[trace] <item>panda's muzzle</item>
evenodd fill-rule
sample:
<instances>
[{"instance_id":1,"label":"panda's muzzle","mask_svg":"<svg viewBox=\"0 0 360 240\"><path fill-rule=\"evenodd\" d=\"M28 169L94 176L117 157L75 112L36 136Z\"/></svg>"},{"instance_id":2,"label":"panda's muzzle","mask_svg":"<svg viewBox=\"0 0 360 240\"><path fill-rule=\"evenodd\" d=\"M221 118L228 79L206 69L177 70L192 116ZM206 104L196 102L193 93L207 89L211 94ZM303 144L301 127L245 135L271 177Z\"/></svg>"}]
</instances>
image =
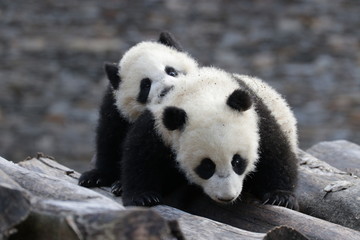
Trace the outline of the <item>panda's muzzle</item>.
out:
<instances>
[{"instance_id":1,"label":"panda's muzzle","mask_svg":"<svg viewBox=\"0 0 360 240\"><path fill-rule=\"evenodd\" d=\"M170 87L164 88L159 95L160 98L162 98L166 96L172 89L173 91L174 86L172 86Z\"/></svg>"}]
</instances>

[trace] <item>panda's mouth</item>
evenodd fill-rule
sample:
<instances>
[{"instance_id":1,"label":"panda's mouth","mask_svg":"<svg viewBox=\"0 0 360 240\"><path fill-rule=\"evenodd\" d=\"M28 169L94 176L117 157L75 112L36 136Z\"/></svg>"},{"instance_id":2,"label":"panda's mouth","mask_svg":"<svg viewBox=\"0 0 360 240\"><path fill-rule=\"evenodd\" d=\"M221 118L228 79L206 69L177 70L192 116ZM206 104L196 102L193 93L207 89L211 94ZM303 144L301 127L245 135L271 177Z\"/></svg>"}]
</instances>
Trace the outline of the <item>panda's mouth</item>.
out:
<instances>
[{"instance_id":1,"label":"panda's mouth","mask_svg":"<svg viewBox=\"0 0 360 240\"><path fill-rule=\"evenodd\" d=\"M164 88L159 95L159 98L164 98L172 89L173 91L174 86L169 87L165 88Z\"/></svg>"},{"instance_id":2,"label":"panda's mouth","mask_svg":"<svg viewBox=\"0 0 360 240\"><path fill-rule=\"evenodd\" d=\"M217 200L218 202L226 204L229 203L233 202L236 198L217 198Z\"/></svg>"}]
</instances>

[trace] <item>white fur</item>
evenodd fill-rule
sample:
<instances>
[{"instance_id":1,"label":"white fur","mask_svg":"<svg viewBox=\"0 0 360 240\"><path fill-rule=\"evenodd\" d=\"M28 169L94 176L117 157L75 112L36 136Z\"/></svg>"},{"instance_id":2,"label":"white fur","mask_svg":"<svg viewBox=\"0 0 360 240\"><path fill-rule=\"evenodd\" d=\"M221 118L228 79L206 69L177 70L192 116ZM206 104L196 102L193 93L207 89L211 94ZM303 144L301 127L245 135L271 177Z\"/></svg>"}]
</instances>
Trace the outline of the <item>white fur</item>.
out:
<instances>
[{"instance_id":1,"label":"white fur","mask_svg":"<svg viewBox=\"0 0 360 240\"><path fill-rule=\"evenodd\" d=\"M297 133L296 120L289 106L282 96L277 92L270 86L261 80L257 78L244 75L234 74L235 77L243 81L249 88L253 90L258 97L263 100L263 102L267 107L278 123L288 139L291 146L293 152L297 154L298 140Z\"/></svg>"},{"instance_id":2,"label":"white fur","mask_svg":"<svg viewBox=\"0 0 360 240\"><path fill-rule=\"evenodd\" d=\"M193 72L176 82L175 89L165 97L161 104L151 104L149 107L154 114L156 122L156 128L166 144L172 147L177 155L176 159L188 180L201 186L207 195L216 201L222 202L220 199L229 199L234 200L241 194L244 178L247 174L255 169L255 165L258 159L259 136L258 129L258 118L253 106L246 111L242 112L237 111L229 107L226 102L231 93L236 89L240 89L239 85L231 75L223 71L212 68L202 68L197 72ZM184 109L187 114L187 122L183 130L170 131L166 129L162 122L162 114L165 107L174 106ZM197 175L194 170L204 158L210 158L216 165L216 170L214 175L208 180L204 180ZM238 154L247 160L248 164L244 173L240 176L235 173L231 165L232 159L235 154Z\"/></svg>"},{"instance_id":3,"label":"white fur","mask_svg":"<svg viewBox=\"0 0 360 240\"><path fill-rule=\"evenodd\" d=\"M170 66L179 71L179 76L187 74L197 69L197 62L185 53L176 50L172 48L156 42L141 42L133 47L124 54L119 64L119 75L121 79L119 89L114 91L114 95L116 100L116 105L123 115L131 122L135 120L144 110L146 105L138 102L137 97L139 92L141 80L145 78L151 78L152 84L148 98L149 102L159 98L159 95L164 88L172 86L174 81L178 81L176 77L173 77L166 74L165 69L166 66Z\"/></svg>"}]
</instances>

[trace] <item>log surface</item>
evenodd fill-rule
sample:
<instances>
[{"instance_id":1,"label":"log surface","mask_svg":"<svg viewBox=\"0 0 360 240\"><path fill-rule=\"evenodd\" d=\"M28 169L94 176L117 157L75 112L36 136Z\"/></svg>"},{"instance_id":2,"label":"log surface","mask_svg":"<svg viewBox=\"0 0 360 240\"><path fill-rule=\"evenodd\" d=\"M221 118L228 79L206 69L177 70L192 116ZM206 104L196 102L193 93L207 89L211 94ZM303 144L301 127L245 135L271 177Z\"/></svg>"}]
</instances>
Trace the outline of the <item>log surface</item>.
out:
<instances>
[{"instance_id":1,"label":"log surface","mask_svg":"<svg viewBox=\"0 0 360 240\"><path fill-rule=\"evenodd\" d=\"M334 167L345 172L351 173L359 177L360 177L360 146L345 140L339 140L337 141L321 142L309 148L306 152L319 159L320 160L324 161Z\"/></svg>"},{"instance_id":2,"label":"log surface","mask_svg":"<svg viewBox=\"0 0 360 240\"><path fill-rule=\"evenodd\" d=\"M27 192L25 191L14 181L5 173L0 169L0 237L2 232L4 236L11 234L11 229L18 224L25 220L28 216L30 212L30 202L29 197Z\"/></svg>"},{"instance_id":3,"label":"log surface","mask_svg":"<svg viewBox=\"0 0 360 240\"><path fill-rule=\"evenodd\" d=\"M352 174L337 169L305 152L301 151L300 154L300 162L299 181L296 193L298 197L300 206L300 211L309 215L313 216L360 231L360 179Z\"/></svg>"},{"instance_id":4,"label":"log surface","mask_svg":"<svg viewBox=\"0 0 360 240\"><path fill-rule=\"evenodd\" d=\"M143 238L164 239L299 239L346 239L353 240L360 239L359 222L360 200L359 178L353 174L339 170L300 150L300 161L299 186L297 190L302 213L276 206L249 204L245 202L238 202L233 205L218 205L202 194L191 194L185 189L168 198L166 203L172 206L157 206L150 209L124 208L121 199L112 195L109 188L86 189L77 185L78 173L42 155L20 163L16 164L0 158L0 240L12 234L15 227L18 233L11 235L11 239L22 239L26 236L36 239L102 239L139 239ZM186 206L182 206L182 201L188 202ZM47 231L42 231L46 225Z\"/></svg>"},{"instance_id":5,"label":"log surface","mask_svg":"<svg viewBox=\"0 0 360 240\"><path fill-rule=\"evenodd\" d=\"M19 165L0 158L0 166L11 185L0 184L0 194L6 194L8 189L16 188L27 195L32 208L26 208L24 216L8 224L6 229L2 229L1 234L6 237L5 233L10 229L16 227L17 233L11 236L11 239L117 239L238 239L251 239L258 240L275 236L283 236L277 239L291 238L301 240L306 238L293 229L282 227L273 230L269 233L256 233L236 228L201 217L195 216L167 206L160 206L154 209L124 208L121 204L121 199L109 194L109 188L97 189L98 192L78 186L77 181L79 174L65 167L50 159L39 157L20 163Z\"/></svg>"}]
</instances>

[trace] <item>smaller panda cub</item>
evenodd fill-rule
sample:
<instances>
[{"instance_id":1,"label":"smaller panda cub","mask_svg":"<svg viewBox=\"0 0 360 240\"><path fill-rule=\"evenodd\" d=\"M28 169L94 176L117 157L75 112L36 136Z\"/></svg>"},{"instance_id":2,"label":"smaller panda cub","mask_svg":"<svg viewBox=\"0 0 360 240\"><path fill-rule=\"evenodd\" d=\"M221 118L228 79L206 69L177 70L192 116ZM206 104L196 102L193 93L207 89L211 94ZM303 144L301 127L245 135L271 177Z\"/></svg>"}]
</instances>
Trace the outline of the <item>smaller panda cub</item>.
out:
<instances>
[{"instance_id":1,"label":"smaller panda cub","mask_svg":"<svg viewBox=\"0 0 360 240\"><path fill-rule=\"evenodd\" d=\"M202 68L196 72L188 75L176 83L175 90L169 93L163 100L161 104L152 105L138 119L130 130L125 143L122 173L123 177L123 199L124 205L144 205L149 206L159 204L166 195L182 185L194 184L200 187L207 196L219 203L229 203L237 200L243 191L251 192L263 201L269 204L275 204L292 208L297 208L297 201L293 193L296 184L297 172L296 155L293 151L289 138L277 118L278 115L272 113L276 108L268 108L263 99L275 101L280 96L265 84L269 91L259 93L254 90L251 82L245 82L230 74L216 68ZM286 127L293 128L291 132L296 132L296 125ZM285 103L281 100L279 107L286 107ZM291 112L287 117L292 118Z\"/></svg>"},{"instance_id":2,"label":"smaller panda cub","mask_svg":"<svg viewBox=\"0 0 360 240\"><path fill-rule=\"evenodd\" d=\"M132 124L145 109L149 103L154 103L161 102L165 95L172 90L175 82L178 81L178 77L188 74L197 69L197 62L186 53L182 51L178 42L167 32L161 33L158 41L148 41L142 42L132 47L124 54L119 63L109 63L105 64L105 70L110 84L105 94L100 108L98 125L96 131L96 141L95 168L83 173L79 180L79 185L87 187L112 186L112 192L116 195L121 195L121 169L123 142L128 130Z\"/></svg>"},{"instance_id":3,"label":"smaller panda cub","mask_svg":"<svg viewBox=\"0 0 360 240\"><path fill-rule=\"evenodd\" d=\"M178 77L192 72L198 69L198 63L186 53L177 50L162 43L148 41L139 43L126 52L123 56L118 65L114 65L108 64L105 66L107 74L113 88L113 94L116 101L116 105L122 115L131 122L135 121L140 114L145 110L147 104L151 102L159 102L172 88Z\"/></svg>"}]
</instances>

